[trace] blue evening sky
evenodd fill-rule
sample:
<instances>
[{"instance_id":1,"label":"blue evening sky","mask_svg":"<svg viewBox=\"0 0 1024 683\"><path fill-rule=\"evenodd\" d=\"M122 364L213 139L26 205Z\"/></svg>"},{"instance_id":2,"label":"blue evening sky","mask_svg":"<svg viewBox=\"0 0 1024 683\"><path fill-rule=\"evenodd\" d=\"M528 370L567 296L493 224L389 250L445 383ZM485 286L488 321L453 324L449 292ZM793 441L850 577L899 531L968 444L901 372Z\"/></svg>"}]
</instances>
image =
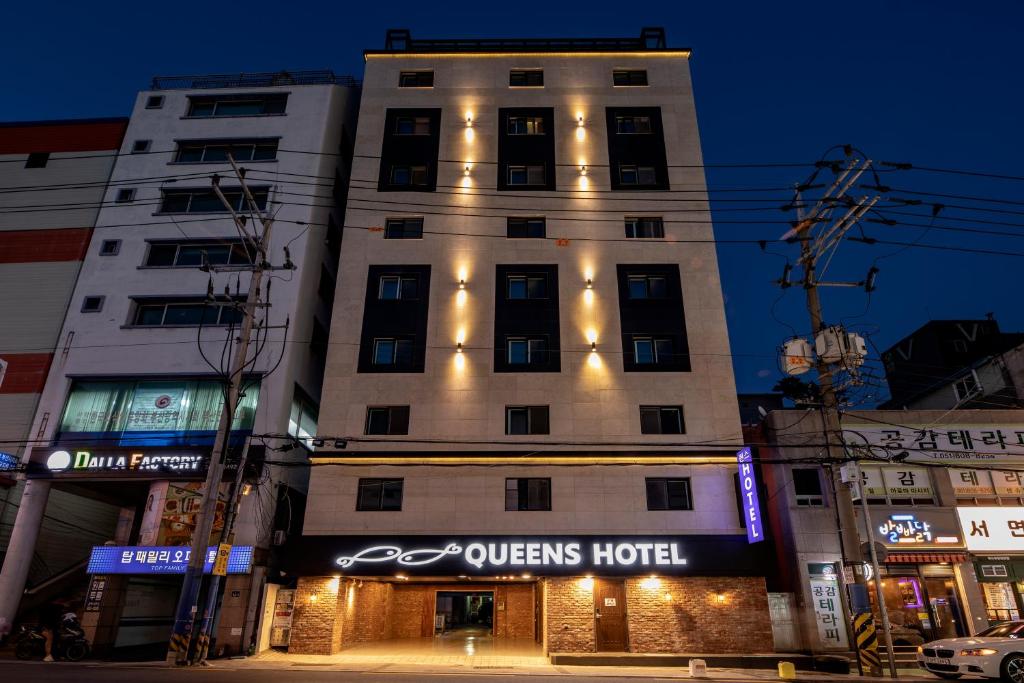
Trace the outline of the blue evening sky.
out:
<instances>
[{"instance_id":1,"label":"blue evening sky","mask_svg":"<svg viewBox=\"0 0 1024 683\"><path fill-rule=\"evenodd\" d=\"M850 141L877 160L906 161L919 165L1024 175L1021 27L1024 23L1024 4L1017 2L912 1L812 2L571 2L513 3L475 2L289 3L249 0L242 3L17 2L6 5L0 55L5 71L0 121L128 115L135 91L145 88L153 75L321 68L362 75L362 48L381 48L387 27L406 27L420 37L637 36L642 25L665 26L671 45L693 47L692 67L705 161L710 164L815 160L829 146ZM911 248L879 261L878 290L869 303L861 291L831 290L824 292L829 320L845 320L868 334L876 348L885 348L931 318L971 318L994 312L1004 330L1024 330L1019 277L1024 258ZM738 387L742 391L768 391L778 376L774 349L793 329L804 334L808 326L800 288L791 288L770 312L781 291L770 282L780 274L785 258L761 252L757 246L718 246ZM762 197L764 202L714 202L717 238L773 238L781 235L788 215L772 208L783 203L787 193L714 193L713 198ZM885 174L885 183L900 189L988 197L1024 203L1024 181L911 172ZM1003 213L945 209L936 225L1024 234L1024 204L982 204ZM787 187L806 176L808 168L708 170L711 189ZM1024 254L1024 238L932 229L921 242ZM848 244L843 248L828 275L843 279L860 279L874 260L897 251L892 246ZM879 239L916 240L920 227L869 225L866 233ZM926 218L899 217L909 222L925 222L929 210L925 207L904 209ZM793 255L797 247L775 244L768 250ZM861 396L869 402L885 393L871 388ZM979 205L974 201L947 199L944 203ZM764 221L759 224L725 223L735 219Z\"/></svg>"}]
</instances>

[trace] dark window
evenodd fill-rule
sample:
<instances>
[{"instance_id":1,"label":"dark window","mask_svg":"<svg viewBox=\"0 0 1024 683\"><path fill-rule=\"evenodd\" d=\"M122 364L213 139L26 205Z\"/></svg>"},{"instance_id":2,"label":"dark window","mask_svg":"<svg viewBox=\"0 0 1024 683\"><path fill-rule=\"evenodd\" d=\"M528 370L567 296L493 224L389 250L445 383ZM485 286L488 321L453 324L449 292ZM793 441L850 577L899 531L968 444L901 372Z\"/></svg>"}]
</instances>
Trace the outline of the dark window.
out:
<instances>
[{"instance_id":1,"label":"dark window","mask_svg":"<svg viewBox=\"0 0 1024 683\"><path fill-rule=\"evenodd\" d=\"M692 510L693 508L689 478L646 478L647 510Z\"/></svg>"},{"instance_id":2,"label":"dark window","mask_svg":"<svg viewBox=\"0 0 1024 683\"><path fill-rule=\"evenodd\" d=\"M628 291L630 299L664 299L667 295L667 281L665 277L658 275L630 275L628 278Z\"/></svg>"},{"instance_id":3,"label":"dark window","mask_svg":"<svg viewBox=\"0 0 1024 683\"><path fill-rule=\"evenodd\" d=\"M628 190L639 188L662 190L669 190L667 160L660 107L654 107L606 108L606 118L608 134L609 163L611 170L611 190Z\"/></svg>"},{"instance_id":4,"label":"dark window","mask_svg":"<svg viewBox=\"0 0 1024 683\"><path fill-rule=\"evenodd\" d=\"M629 164L623 164L619 166L619 183L624 186L634 185L637 186L657 186L657 170L652 166L640 166Z\"/></svg>"},{"instance_id":5,"label":"dark window","mask_svg":"<svg viewBox=\"0 0 1024 683\"><path fill-rule=\"evenodd\" d=\"M615 118L616 126L616 133L620 135L628 135L639 134L648 135L653 133L650 116L618 116Z\"/></svg>"},{"instance_id":6,"label":"dark window","mask_svg":"<svg viewBox=\"0 0 1024 683\"><path fill-rule=\"evenodd\" d=\"M135 200L136 190L135 188L120 188L115 197L115 203L129 203Z\"/></svg>"},{"instance_id":7,"label":"dark window","mask_svg":"<svg viewBox=\"0 0 1024 683\"><path fill-rule=\"evenodd\" d=\"M664 238L664 226L662 217L626 217L625 222L625 233L627 238Z\"/></svg>"},{"instance_id":8,"label":"dark window","mask_svg":"<svg viewBox=\"0 0 1024 683\"><path fill-rule=\"evenodd\" d=\"M507 478L505 490L505 511L551 511L551 484L549 478Z\"/></svg>"},{"instance_id":9,"label":"dark window","mask_svg":"<svg viewBox=\"0 0 1024 683\"><path fill-rule=\"evenodd\" d=\"M676 361L673 350L674 346L672 338L663 338L643 336L633 336L634 363L639 366L644 365L670 365Z\"/></svg>"},{"instance_id":10,"label":"dark window","mask_svg":"<svg viewBox=\"0 0 1024 683\"><path fill-rule=\"evenodd\" d=\"M613 86L648 86L647 70L613 70Z\"/></svg>"},{"instance_id":11,"label":"dark window","mask_svg":"<svg viewBox=\"0 0 1024 683\"><path fill-rule=\"evenodd\" d=\"M547 286L547 278L542 275L509 275L507 278L507 297L509 300L524 299L543 299L547 298L548 289Z\"/></svg>"},{"instance_id":12,"label":"dark window","mask_svg":"<svg viewBox=\"0 0 1024 683\"><path fill-rule=\"evenodd\" d=\"M404 71L400 72L399 87L432 87L434 83L434 71Z\"/></svg>"},{"instance_id":13,"label":"dark window","mask_svg":"<svg viewBox=\"0 0 1024 683\"><path fill-rule=\"evenodd\" d=\"M508 116L507 131L509 135L545 135L544 116Z\"/></svg>"},{"instance_id":14,"label":"dark window","mask_svg":"<svg viewBox=\"0 0 1024 683\"><path fill-rule=\"evenodd\" d=\"M325 243L328 253L330 263L336 268L340 257L340 250L342 239L342 232L332 215L328 215L328 224L325 239Z\"/></svg>"},{"instance_id":15,"label":"dark window","mask_svg":"<svg viewBox=\"0 0 1024 683\"><path fill-rule=\"evenodd\" d=\"M35 152L28 155L25 165L25 168L45 168L49 160L50 154L49 152Z\"/></svg>"},{"instance_id":16,"label":"dark window","mask_svg":"<svg viewBox=\"0 0 1024 683\"><path fill-rule=\"evenodd\" d=\"M164 190L160 211L164 213L222 213L228 211L220 199L212 190L196 189L192 190ZM248 204L245 197L240 189L222 189L224 196L235 211L242 212L248 212ZM269 189L265 187L250 188L254 200L258 208L262 210L266 208L269 194Z\"/></svg>"},{"instance_id":17,"label":"dark window","mask_svg":"<svg viewBox=\"0 0 1024 683\"><path fill-rule=\"evenodd\" d=\"M236 95L206 96L190 96L187 117L216 117L253 116L285 114L288 96L285 92L272 94Z\"/></svg>"},{"instance_id":18,"label":"dark window","mask_svg":"<svg viewBox=\"0 0 1024 683\"><path fill-rule=\"evenodd\" d=\"M366 420L365 431L366 435L407 435L409 423L409 406L380 406L376 407L368 407Z\"/></svg>"},{"instance_id":19,"label":"dark window","mask_svg":"<svg viewBox=\"0 0 1024 683\"><path fill-rule=\"evenodd\" d=\"M417 299L419 294L419 279L414 275L407 276L395 275L382 275L379 280L378 295L378 299L383 300L400 300L398 299L410 300Z\"/></svg>"},{"instance_id":20,"label":"dark window","mask_svg":"<svg viewBox=\"0 0 1024 683\"><path fill-rule=\"evenodd\" d=\"M212 163L227 162L229 154L236 161L258 161L273 160L277 158L279 140L251 140L240 139L235 140L186 141L179 142L174 161L178 163Z\"/></svg>"},{"instance_id":21,"label":"dark window","mask_svg":"<svg viewBox=\"0 0 1024 683\"><path fill-rule=\"evenodd\" d=\"M548 362L548 350L547 339L543 337L510 337L506 338L507 361L509 366L521 366L538 365L545 366Z\"/></svg>"},{"instance_id":22,"label":"dark window","mask_svg":"<svg viewBox=\"0 0 1024 683\"><path fill-rule=\"evenodd\" d=\"M535 164L533 165L510 165L508 168L508 175L507 184L511 186L540 186L545 184L545 165Z\"/></svg>"},{"instance_id":23,"label":"dark window","mask_svg":"<svg viewBox=\"0 0 1024 683\"><path fill-rule=\"evenodd\" d=\"M255 253L251 251L239 240L226 239L217 241L155 242L150 244L144 265L148 267L199 267L205 264L214 265L250 265L255 262Z\"/></svg>"},{"instance_id":24,"label":"dark window","mask_svg":"<svg viewBox=\"0 0 1024 683\"><path fill-rule=\"evenodd\" d=\"M546 238L546 220L542 217L529 218L521 217L509 217L507 220L507 238Z\"/></svg>"},{"instance_id":25,"label":"dark window","mask_svg":"<svg viewBox=\"0 0 1024 683\"><path fill-rule=\"evenodd\" d=\"M358 484L357 511L396 511L401 510L403 487L403 479L382 479L360 478Z\"/></svg>"},{"instance_id":26,"label":"dark window","mask_svg":"<svg viewBox=\"0 0 1024 683\"><path fill-rule=\"evenodd\" d=\"M431 118L426 116L399 116L395 118L395 126L394 133L397 135L431 135Z\"/></svg>"},{"instance_id":27,"label":"dark window","mask_svg":"<svg viewBox=\"0 0 1024 683\"><path fill-rule=\"evenodd\" d=\"M397 218L386 220L384 236L385 239L421 239L423 235L423 218Z\"/></svg>"},{"instance_id":28,"label":"dark window","mask_svg":"<svg viewBox=\"0 0 1024 683\"><path fill-rule=\"evenodd\" d=\"M103 296L86 296L83 300L81 312L100 312L102 309L105 297Z\"/></svg>"},{"instance_id":29,"label":"dark window","mask_svg":"<svg viewBox=\"0 0 1024 683\"><path fill-rule=\"evenodd\" d=\"M380 366L392 366L396 368L408 367L412 361L413 343L411 339L391 338L374 338L373 343L373 364Z\"/></svg>"},{"instance_id":30,"label":"dark window","mask_svg":"<svg viewBox=\"0 0 1024 683\"><path fill-rule=\"evenodd\" d=\"M389 185L400 187L428 187L428 167L421 165L396 165L391 167Z\"/></svg>"},{"instance_id":31,"label":"dark window","mask_svg":"<svg viewBox=\"0 0 1024 683\"><path fill-rule=\"evenodd\" d=\"M506 435L538 435L550 433L549 422L549 406L508 406L506 410Z\"/></svg>"},{"instance_id":32,"label":"dark window","mask_svg":"<svg viewBox=\"0 0 1024 683\"><path fill-rule=\"evenodd\" d=\"M684 434L685 430L681 406L640 406L641 430L642 434Z\"/></svg>"},{"instance_id":33,"label":"dark window","mask_svg":"<svg viewBox=\"0 0 1024 683\"><path fill-rule=\"evenodd\" d=\"M104 256L118 255L121 244L121 239L113 239L111 240L102 240L99 255Z\"/></svg>"},{"instance_id":34,"label":"dark window","mask_svg":"<svg viewBox=\"0 0 1024 683\"><path fill-rule=\"evenodd\" d=\"M212 302L196 299L180 301L156 301L143 299L137 300L135 313L132 324L139 326L185 326L238 324L243 315L236 304L222 301Z\"/></svg>"},{"instance_id":35,"label":"dark window","mask_svg":"<svg viewBox=\"0 0 1024 683\"><path fill-rule=\"evenodd\" d=\"M148 109L158 109L163 107L164 101L164 96L149 96L146 101L145 108Z\"/></svg>"},{"instance_id":36,"label":"dark window","mask_svg":"<svg viewBox=\"0 0 1024 683\"><path fill-rule=\"evenodd\" d=\"M814 468L794 468L791 470L796 494L795 498L797 506L822 506L824 502L821 481L818 469Z\"/></svg>"},{"instance_id":37,"label":"dark window","mask_svg":"<svg viewBox=\"0 0 1024 683\"><path fill-rule=\"evenodd\" d=\"M544 86L543 70L535 69L529 70L510 70L509 84L513 87L540 87Z\"/></svg>"},{"instance_id":38,"label":"dark window","mask_svg":"<svg viewBox=\"0 0 1024 683\"><path fill-rule=\"evenodd\" d=\"M328 269L321 263L317 292L320 298L330 306L334 301L336 286L336 279Z\"/></svg>"},{"instance_id":39,"label":"dark window","mask_svg":"<svg viewBox=\"0 0 1024 683\"><path fill-rule=\"evenodd\" d=\"M133 142L132 153L145 153L149 151L151 144L151 140L137 140Z\"/></svg>"}]
</instances>

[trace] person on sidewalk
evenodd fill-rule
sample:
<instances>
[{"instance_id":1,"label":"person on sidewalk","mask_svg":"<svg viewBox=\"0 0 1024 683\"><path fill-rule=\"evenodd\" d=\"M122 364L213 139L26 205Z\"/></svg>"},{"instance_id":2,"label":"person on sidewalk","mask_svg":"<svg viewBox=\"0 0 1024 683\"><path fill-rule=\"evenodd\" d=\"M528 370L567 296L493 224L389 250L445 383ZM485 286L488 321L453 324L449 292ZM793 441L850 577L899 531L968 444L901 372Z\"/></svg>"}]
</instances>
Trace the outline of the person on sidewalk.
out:
<instances>
[{"instance_id":1,"label":"person on sidewalk","mask_svg":"<svg viewBox=\"0 0 1024 683\"><path fill-rule=\"evenodd\" d=\"M43 659L44 662L54 662L52 654L54 639L60 627L63 616L66 610L66 606L58 602L51 602L44 606L40 612L40 622L45 640L45 655Z\"/></svg>"}]
</instances>

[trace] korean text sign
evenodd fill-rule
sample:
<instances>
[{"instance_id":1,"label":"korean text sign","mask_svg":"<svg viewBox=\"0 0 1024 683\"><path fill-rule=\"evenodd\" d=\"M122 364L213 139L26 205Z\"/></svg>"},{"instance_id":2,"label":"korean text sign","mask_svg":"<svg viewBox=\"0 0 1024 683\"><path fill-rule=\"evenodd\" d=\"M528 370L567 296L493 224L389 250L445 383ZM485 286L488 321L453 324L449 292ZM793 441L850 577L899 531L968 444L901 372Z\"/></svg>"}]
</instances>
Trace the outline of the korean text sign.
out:
<instances>
[{"instance_id":1,"label":"korean text sign","mask_svg":"<svg viewBox=\"0 0 1024 683\"><path fill-rule=\"evenodd\" d=\"M92 549L87 570L91 574L184 574L190 558L190 548L186 546L97 546ZM244 574L249 572L251 568L253 550L251 546L232 546L228 560L227 569L228 574ZM218 547L214 546L207 549L203 573L211 573L217 554Z\"/></svg>"},{"instance_id":2,"label":"korean text sign","mask_svg":"<svg viewBox=\"0 0 1024 683\"><path fill-rule=\"evenodd\" d=\"M957 512L968 550L975 552L1015 552L1024 551L1024 507L958 507Z\"/></svg>"}]
</instances>

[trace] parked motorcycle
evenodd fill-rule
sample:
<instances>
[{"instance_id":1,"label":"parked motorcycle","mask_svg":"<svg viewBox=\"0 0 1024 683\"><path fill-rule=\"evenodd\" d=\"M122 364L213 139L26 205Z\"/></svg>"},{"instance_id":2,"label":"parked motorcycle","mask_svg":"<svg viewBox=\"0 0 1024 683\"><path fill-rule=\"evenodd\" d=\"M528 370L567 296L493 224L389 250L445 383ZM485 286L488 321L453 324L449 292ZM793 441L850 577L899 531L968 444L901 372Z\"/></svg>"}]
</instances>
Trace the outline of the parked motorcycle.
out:
<instances>
[{"instance_id":1,"label":"parked motorcycle","mask_svg":"<svg viewBox=\"0 0 1024 683\"><path fill-rule=\"evenodd\" d=\"M76 662L81 661L89 654L90 646L76 616L72 613L67 613L62 619L61 625L54 634L52 649L53 658ZM45 657L45 636L41 625L21 625L15 637L16 642L15 654L18 659L25 660Z\"/></svg>"}]
</instances>

